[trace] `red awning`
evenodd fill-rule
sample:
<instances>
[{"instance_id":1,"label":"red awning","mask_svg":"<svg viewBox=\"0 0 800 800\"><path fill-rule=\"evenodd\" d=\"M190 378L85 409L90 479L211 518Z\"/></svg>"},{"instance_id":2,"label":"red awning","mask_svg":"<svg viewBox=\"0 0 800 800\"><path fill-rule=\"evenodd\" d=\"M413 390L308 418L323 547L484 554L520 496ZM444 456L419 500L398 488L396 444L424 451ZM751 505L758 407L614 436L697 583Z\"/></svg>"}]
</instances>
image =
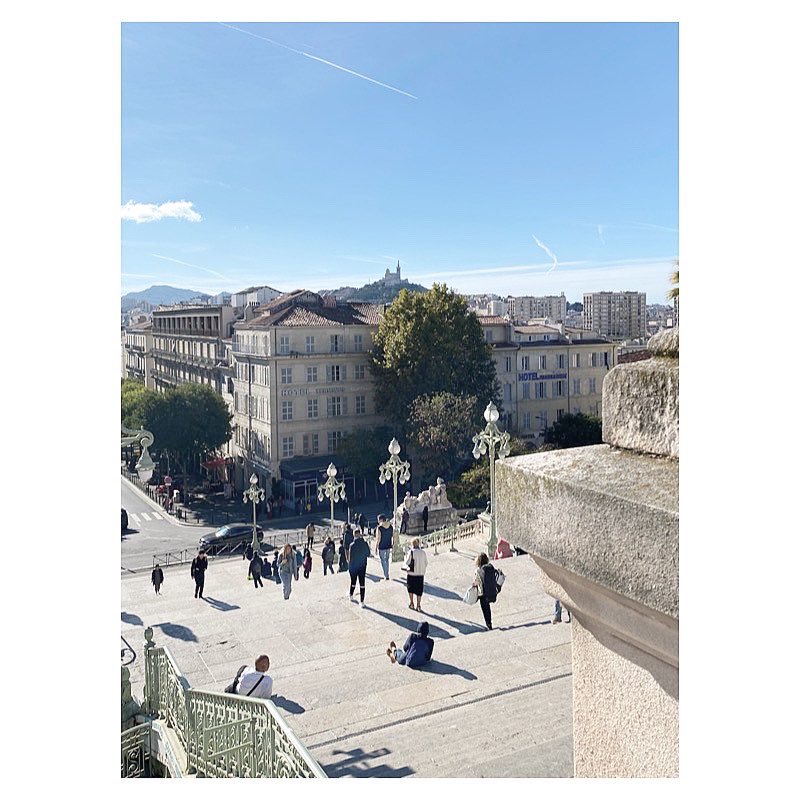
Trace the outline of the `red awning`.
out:
<instances>
[{"instance_id":1,"label":"red awning","mask_svg":"<svg viewBox=\"0 0 800 800\"><path fill-rule=\"evenodd\" d=\"M225 466L226 462L224 456L204 462L200 462L202 466L209 470L219 468Z\"/></svg>"}]
</instances>

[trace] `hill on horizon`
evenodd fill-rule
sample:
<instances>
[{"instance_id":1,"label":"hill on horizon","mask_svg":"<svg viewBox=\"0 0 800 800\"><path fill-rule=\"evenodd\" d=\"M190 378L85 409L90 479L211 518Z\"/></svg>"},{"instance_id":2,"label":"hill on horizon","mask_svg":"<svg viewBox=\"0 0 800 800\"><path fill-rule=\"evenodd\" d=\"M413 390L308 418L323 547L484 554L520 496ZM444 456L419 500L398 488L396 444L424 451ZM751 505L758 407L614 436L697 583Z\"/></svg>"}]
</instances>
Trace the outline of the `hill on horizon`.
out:
<instances>
[{"instance_id":1,"label":"hill on horizon","mask_svg":"<svg viewBox=\"0 0 800 800\"><path fill-rule=\"evenodd\" d=\"M405 289L412 292L428 292L427 287L404 280L399 284L386 285L382 279L358 288L350 287L343 287L333 290L324 290L319 294L331 295L340 300L351 302L389 303L395 299L401 290Z\"/></svg>"},{"instance_id":2,"label":"hill on horizon","mask_svg":"<svg viewBox=\"0 0 800 800\"><path fill-rule=\"evenodd\" d=\"M153 305L165 304L165 305L197 299L206 300L212 296L195 290L177 288L166 285L153 285L147 289L136 292L130 292L121 296L122 310L125 311L135 307L139 302L143 301Z\"/></svg>"}]
</instances>

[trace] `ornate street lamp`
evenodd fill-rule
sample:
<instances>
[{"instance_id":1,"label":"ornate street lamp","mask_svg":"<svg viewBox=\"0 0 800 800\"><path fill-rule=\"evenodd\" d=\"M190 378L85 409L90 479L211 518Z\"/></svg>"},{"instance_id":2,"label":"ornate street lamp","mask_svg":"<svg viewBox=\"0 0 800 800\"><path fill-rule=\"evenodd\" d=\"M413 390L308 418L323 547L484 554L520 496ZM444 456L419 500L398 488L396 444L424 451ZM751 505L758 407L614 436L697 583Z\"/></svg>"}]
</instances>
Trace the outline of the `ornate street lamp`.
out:
<instances>
[{"instance_id":1,"label":"ornate street lamp","mask_svg":"<svg viewBox=\"0 0 800 800\"><path fill-rule=\"evenodd\" d=\"M499 413L494 403L490 401L484 413L484 418L487 422L486 428L473 437L474 446L472 454L476 460L487 453L488 448L490 471L490 538L488 544L490 558L497 545L494 494L494 476L495 446L499 444L498 457L503 460L510 452L509 441L510 437L508 432L501 432L495 424L499 418Z\"/></svg>"},{"instance_id":2,"label":"ornate street lamp","mask_svg":"<svg viewBox=\"0 0 800 800\"><path fill-rule=\"evenodd\" d=\"M321 503L325 497L329 498L331 506L331 515L330 519L331 537L334 537L334 504L339 500L346 500L345 489L345 483L342 481L337 481L336 477L338 470L332 462L326 470L328 477L327 481L318 487L318 499Z\"/></svg>"},{"instance_id":3,"label":"ornate street lamp","mask_svg":"<svg viewBox=\"0 0 800 800\"><path fill-rule=\"evenodd\" d=\"M265 494L264 490L258 487L258 478L254 472L250 478L250 488L243 493L243 503L251 501L253 506L253 536L252 545L254 553L258 551L260 547L257 537L256 510L257 503L264 500Z\"/></svg>"},{"instance_id":4,"label":"ornate street lamp","mask_svg":"<svg viewBox=\"0 0 800 800\"><path fill-rule=\"evenodd\" d=\"M382 485L389 479L393 480L394 492L393 521L393 536L392 561L399 561L403 559L403 552L400 544L397 520L398 494L397 486L398 481L403 484L410 479L410 463L399 460L400 445L394 437L387 448L390 453L390 459L379 467L380 473L379 481Z\"/></svg>"},{"instance_id":5,"label":"ornate street lamp","mask_svg":"<svg viewBox=\"0 0 800 800\"><path fill-rule=\"evenodd\" d=\"M154 441L154 437L152 433L141 428L139 430L127 428L125 425L121 425L121 445L125 446L137 443L141 444L141 454L136 465L136 470L141 481L146 484L152 476L155 464L149 454L148 447L152 445Z\"/></svg>"}]
</instances>

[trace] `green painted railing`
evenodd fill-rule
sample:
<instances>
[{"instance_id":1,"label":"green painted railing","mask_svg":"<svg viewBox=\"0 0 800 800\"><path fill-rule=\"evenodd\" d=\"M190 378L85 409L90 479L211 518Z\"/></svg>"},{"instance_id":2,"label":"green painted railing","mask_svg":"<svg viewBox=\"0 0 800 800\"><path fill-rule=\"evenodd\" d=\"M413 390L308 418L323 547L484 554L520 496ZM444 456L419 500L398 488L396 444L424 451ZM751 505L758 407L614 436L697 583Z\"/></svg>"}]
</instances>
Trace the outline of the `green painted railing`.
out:
<instances>
[{"instance_id":1,"label":"green painted railing","mask_svg":"<svg viewBox=\"0 0 800 800\"><path fill-rule=\"evenodd\" d=\"M121 778L133 778L148 777L149 771L151 723L147 722L123 731L121 735Z\"/></svg>"},{"instance_id":2,"label":"green painted railing","mask_svg":"<svg viewBox=\"0 0 800 800\"><path fill-rule=\"evenodd\" d=\"M200 775L212 777L292 777L325 778L326 774L293 732L271 700L255 699L229 694L192 689L166 648L153 646L151 628L144 633L147 640L145 652L145 703L148 713L160 716L175 732L186 752L188 768Z\"/></svg>"}]
</instances>

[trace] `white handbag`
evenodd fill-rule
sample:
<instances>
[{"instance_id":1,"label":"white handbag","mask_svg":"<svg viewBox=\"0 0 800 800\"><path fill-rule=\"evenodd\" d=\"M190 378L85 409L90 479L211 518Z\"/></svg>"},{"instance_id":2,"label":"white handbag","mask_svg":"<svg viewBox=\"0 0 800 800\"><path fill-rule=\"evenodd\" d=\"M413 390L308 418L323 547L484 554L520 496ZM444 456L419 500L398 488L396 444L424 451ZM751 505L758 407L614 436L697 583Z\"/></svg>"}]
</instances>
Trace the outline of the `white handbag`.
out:
<instances>
[{"instance_id":1,"label":"white handbag","mask_svg":"<svg viewBox=\"0 0 800 800\"><path fill-rule=\"evenodd\" d=\"M471 586L465 593L463 599L464 602L469 605L472 605L476 603L478 599L478 590L476 586Z\"/></svg>"}]
</instances>

